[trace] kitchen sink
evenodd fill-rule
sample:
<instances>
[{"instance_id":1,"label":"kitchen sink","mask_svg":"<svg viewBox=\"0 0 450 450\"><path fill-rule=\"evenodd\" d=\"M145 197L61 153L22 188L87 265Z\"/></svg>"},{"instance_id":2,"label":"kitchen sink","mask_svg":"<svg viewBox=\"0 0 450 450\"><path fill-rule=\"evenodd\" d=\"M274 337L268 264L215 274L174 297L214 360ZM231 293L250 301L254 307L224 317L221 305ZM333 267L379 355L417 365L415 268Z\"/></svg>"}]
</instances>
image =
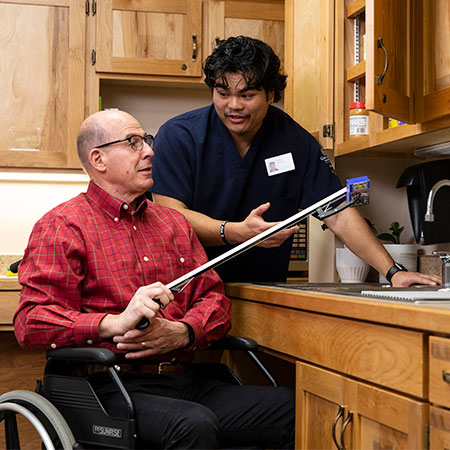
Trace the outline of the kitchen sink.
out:
<instances>
[{"instance_id":1,"label":"kitchen sink","mask_svg":"<svg viewBox=\"0 0 450 450\"><path fill-rule=\"evenodd\" d=\"M444 290L439 286L417 285L406 288L394 288L387 284L371 283L302 283L280 282L261 282L252 284L271 286L271 287L305 291L318 292L361 297L379 298L384 299L405 301L409 302L438 301L446 301L450 302L450 290Z\"/></svg>"}]
</instances>

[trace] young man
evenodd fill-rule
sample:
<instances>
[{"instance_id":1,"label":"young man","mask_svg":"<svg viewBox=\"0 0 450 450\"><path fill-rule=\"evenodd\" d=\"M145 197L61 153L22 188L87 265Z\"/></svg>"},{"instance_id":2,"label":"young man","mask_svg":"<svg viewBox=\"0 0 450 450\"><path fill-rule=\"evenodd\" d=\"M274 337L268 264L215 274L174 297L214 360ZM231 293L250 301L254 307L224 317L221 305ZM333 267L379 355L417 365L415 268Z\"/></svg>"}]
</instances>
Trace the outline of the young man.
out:
<instances>
[{"instance_id":1,"label":"young man","mask_svg":"<svg viewBox=\"0 0 450 450\"><path fill-rule=\"evenodd\" d=\"M240 36L221 41L204 63L205 82L211 88L213 105L189 112L170 120L161 127L155 139L154 177L155 183L152 193L155 202L180 210L191 223L211 259L224 251L223 245L237 244L246 240L340 189L341 185L329 161L314 138L286 114L271 104L279 100L286 84L286 76L280 72L280 61L268 45L256 39ZM349 208L325 220L325 224L359 256L381 273L386 274L394 286L407 286L413 283L434 284L440 282L437 277L407 272L393 261L355 209ZM294 228L282 232L217 269L223 281L284 281L287 274ZM278 171L270 170L275 165Z\"/></svg>"},{"instance_id":2,"label":"young man","mask_svg":"<svg viewBox=\"0 0 450 450\"><path fill-rule=\"evenodd\" d=\"M294 448L294 393L287 388L230 385L194 372L190 364L195 353L226 334L231 326L231 307L219 277L211 270L196 278L180 293L173 294L165 285L207 261L204 250L183 215L178 212L147 201L144 193L153 185L152 175L153 137L144 133L136 119L123 111L101 111L87 118L81 127L78 139L79 157L91 180L87 191L51 210L35 225L19 271L19 280L22 285L21 300L14 319L16 337L23 347L57 348L64 346L99 346L108 348L116 353L122 365L120 376L127 387L135 405L140 443L145 448L209 448L249 446ZM115 391L107 372L96 372L89 376L108 411L119 416L123 406L120 393ZM135 327L143 316L151 323L145 330L139 330Z\"/></svg>"}]
</instances>

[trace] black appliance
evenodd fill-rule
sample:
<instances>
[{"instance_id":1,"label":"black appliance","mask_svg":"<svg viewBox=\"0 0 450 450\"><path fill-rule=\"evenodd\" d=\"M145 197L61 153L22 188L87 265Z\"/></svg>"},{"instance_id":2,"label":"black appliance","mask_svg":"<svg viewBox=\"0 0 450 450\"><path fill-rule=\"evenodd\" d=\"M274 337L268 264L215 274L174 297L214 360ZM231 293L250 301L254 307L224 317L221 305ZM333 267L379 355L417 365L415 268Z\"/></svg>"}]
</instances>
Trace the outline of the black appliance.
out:
<instances>
[{"instance_id":1,"label":"black appliance","mask_svg":"<svg viewBox=\"0 0 450 450\"><path fill-rule=\"evenodd\" d=\"M397 183L397 188L406 187L407 191L408 203L412 227L416 242L427 245L446 242L450 242L450 187L444 186L438 190L433 203L434 222L424 222L426 210L428 194L435 183L441 180L450 179L450 159L446 159L427 162L408 167L402 174Z\"/></svg>"}]
</instances>

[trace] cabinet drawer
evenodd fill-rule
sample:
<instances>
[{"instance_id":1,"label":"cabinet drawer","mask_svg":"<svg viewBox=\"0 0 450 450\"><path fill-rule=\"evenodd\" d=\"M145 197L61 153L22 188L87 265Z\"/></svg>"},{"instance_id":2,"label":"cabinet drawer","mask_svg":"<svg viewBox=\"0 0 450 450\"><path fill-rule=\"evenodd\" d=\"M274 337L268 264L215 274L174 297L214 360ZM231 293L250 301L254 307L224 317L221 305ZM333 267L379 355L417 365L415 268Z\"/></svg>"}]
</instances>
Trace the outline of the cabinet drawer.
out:
<instances>
[{"instance_id":1,"label":"cabinet drawer","mask_svg":"<svg viewBox=\"0 0 450 450\"><path fill-rule=\"evenodd\" d=\"M429 355L430 360L429 367L429 396L432 403L448 407L450 407L450 338L444 338L431 336L429 341L430 349ZM448 381L445 380L444 375L447 374Z\"/></svg>"},{"instance_id":2,"label":"cabinet drawer","mask_svg":"<svg viewBox=\"0 0 450 450\"><path fill-rule=\"evenodd\" d=\"M0 291L0 325L11 325L12 323L13 316L18 305L20 296L20 291Z\"/></svg>"},{"instance_id":3,"label":"cabinet drawer","mask_svg":"<svg viewBox=\"0 0 450 450\"><path fill-rule=\"evenodd\" d=\"M233 334L253 337L260 345L308 362L422 398L425 396L424 368L425 342L423 333L375 324L276 306L232 299L233 311Z\"/></svg>"}]
</instances>

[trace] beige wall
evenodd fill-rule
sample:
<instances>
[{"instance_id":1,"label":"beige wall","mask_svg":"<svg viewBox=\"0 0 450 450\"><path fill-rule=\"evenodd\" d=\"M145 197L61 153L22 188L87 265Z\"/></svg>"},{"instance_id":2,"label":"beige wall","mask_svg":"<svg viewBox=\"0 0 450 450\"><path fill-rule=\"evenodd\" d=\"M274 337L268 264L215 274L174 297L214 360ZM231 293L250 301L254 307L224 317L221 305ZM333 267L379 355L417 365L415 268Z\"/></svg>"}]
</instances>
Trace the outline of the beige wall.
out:
<instances>
[{"instance_id":1,"label":"beige wall","mask_svg":"<svg viewBox=\"0 0 450 450\"><path fill-rule=\"evenodd\" d=\"M0 172L0 195L3 214L0 223L0 254L22 255L27 243L29 235L35 222L46 212L53 207L85 190L87 183L87 175L75 174L11 172Z\"/></svg>"}]
</instances>

